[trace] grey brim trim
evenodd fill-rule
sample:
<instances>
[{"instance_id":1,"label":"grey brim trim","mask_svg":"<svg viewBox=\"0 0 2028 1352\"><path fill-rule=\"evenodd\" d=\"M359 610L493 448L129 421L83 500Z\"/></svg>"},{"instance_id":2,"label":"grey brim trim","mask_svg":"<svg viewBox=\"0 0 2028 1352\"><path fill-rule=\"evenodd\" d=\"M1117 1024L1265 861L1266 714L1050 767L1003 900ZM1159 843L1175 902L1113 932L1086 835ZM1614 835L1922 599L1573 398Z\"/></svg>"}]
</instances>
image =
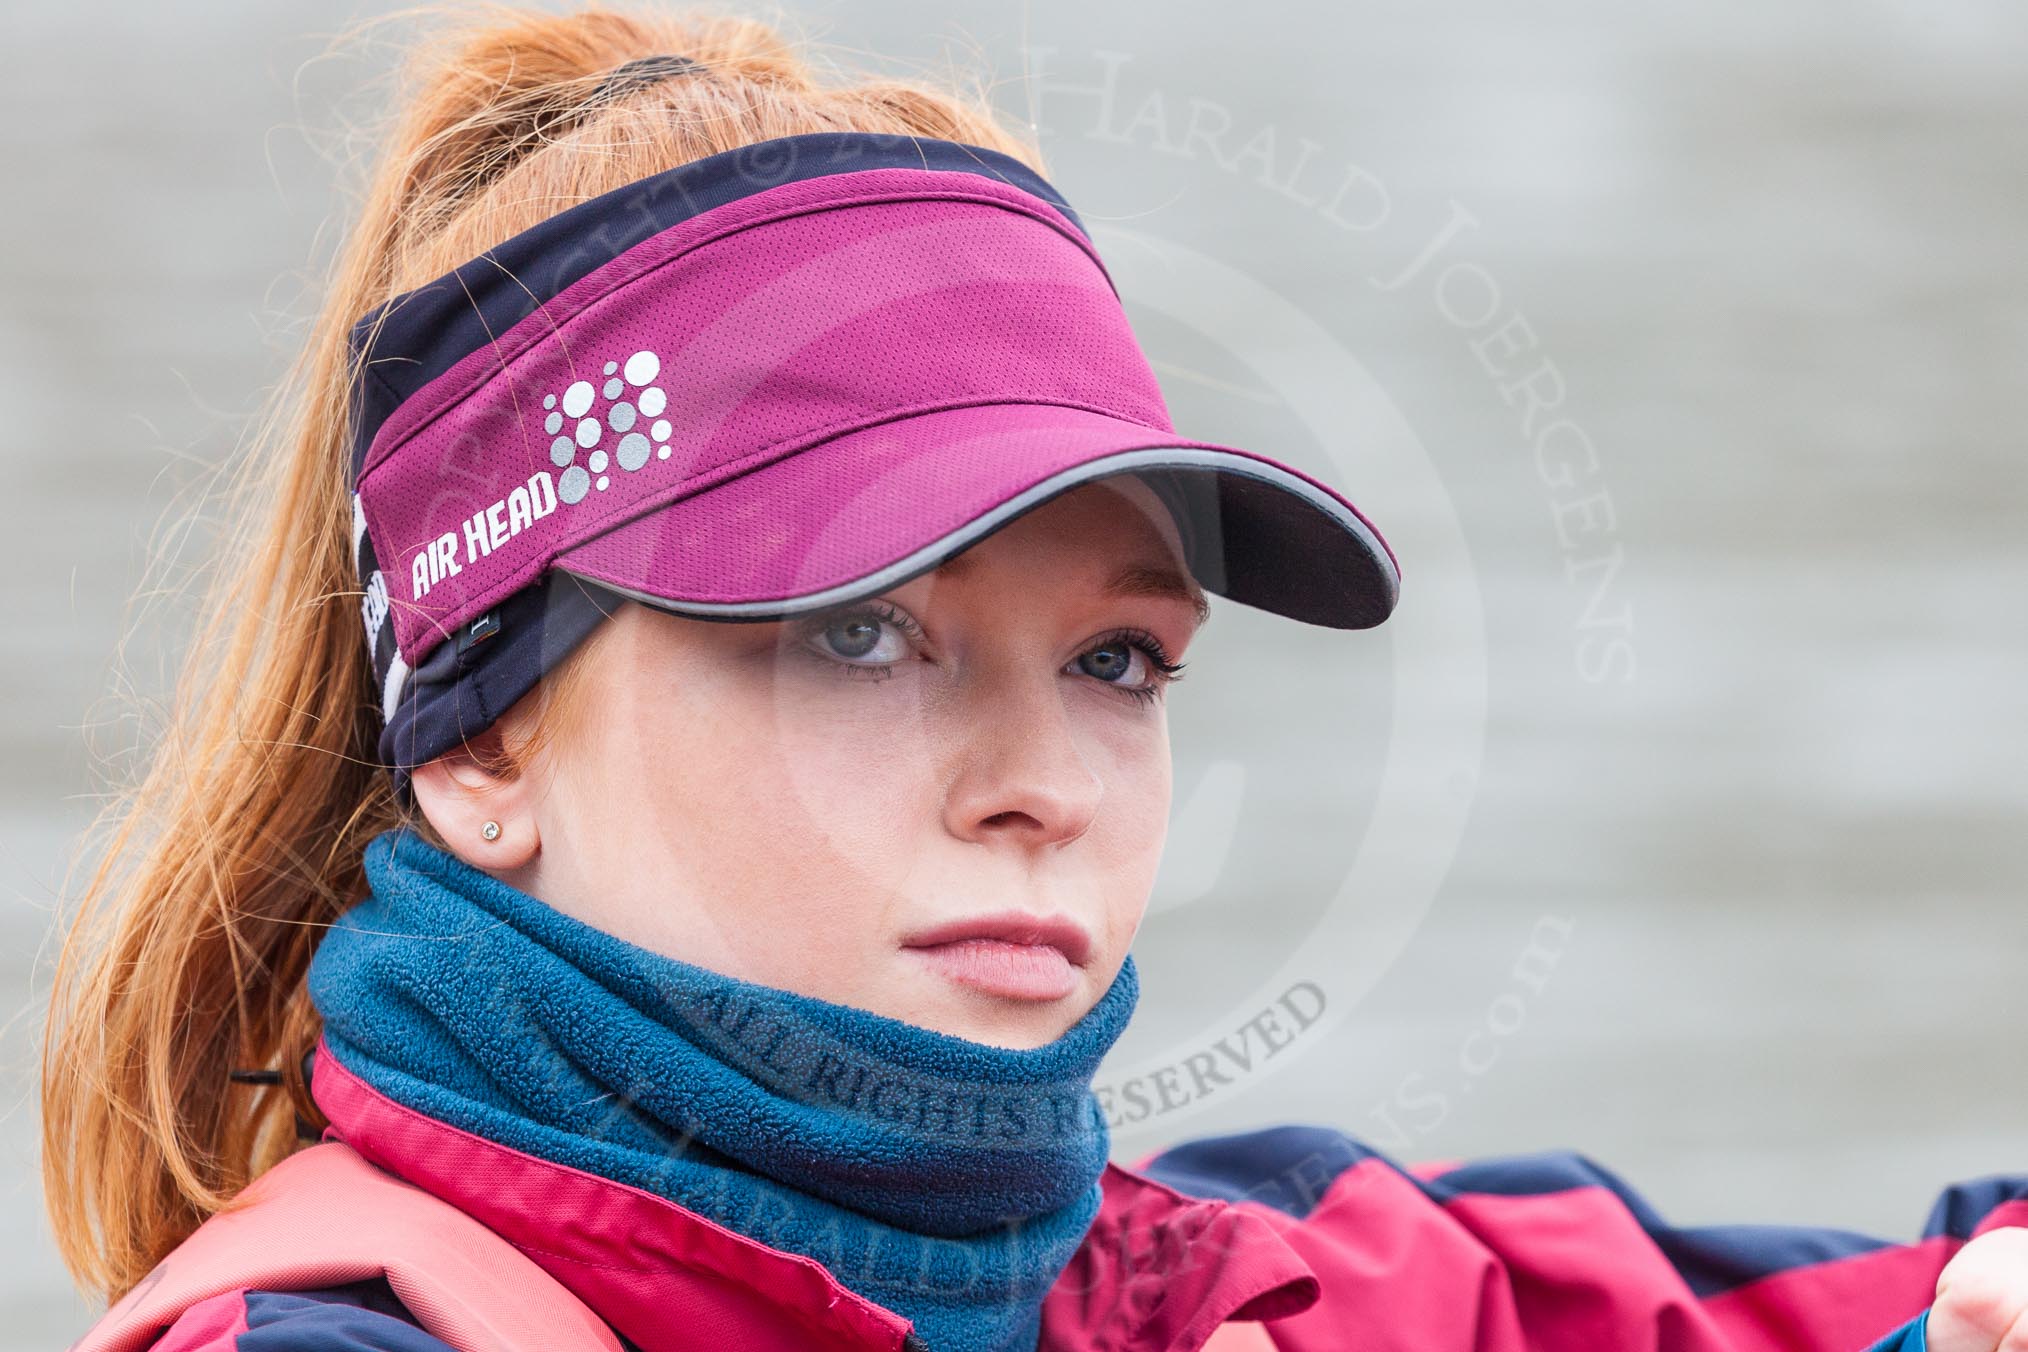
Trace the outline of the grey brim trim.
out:
<instances>
[{"instance_id":1,"label":"grey brim trim","mask_svg":"<svg viewBox=\"0 0 2028 1352\"><path fill-rule=\"evenodd\" d=\"M850 582L795 597L732 602L708 602L668 598L574 572L595 586L669 612L726 620L767 620L812 612L887 591L944 562L1021 515L1082 484L1123 473L1169 469L1203 471L1258 480L1290 494L1329 519L1363 550L1372 575L1383 594L1373 599L1369 616L1346 628L1377 624L1392 608L1398 592L1398 573L1386 548L1365 521L1309 481L1266 462L1227 452L1193 447L1155 447L1110 454L1073 466L1036 484L896 561ZM1200 575L1199 581L1215 594L1227 594L1225 588ZM558 571L573 572L565 562L558 562Z\"/></svg>"}]
</instances>

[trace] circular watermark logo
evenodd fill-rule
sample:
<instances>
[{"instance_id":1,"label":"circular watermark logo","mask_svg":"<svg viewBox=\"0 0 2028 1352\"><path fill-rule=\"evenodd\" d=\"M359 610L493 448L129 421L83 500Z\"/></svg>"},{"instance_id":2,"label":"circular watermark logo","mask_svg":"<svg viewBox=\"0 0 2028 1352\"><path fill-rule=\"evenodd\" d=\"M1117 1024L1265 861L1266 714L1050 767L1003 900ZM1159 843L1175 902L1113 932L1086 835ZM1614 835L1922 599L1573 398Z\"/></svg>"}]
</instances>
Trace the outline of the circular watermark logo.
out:
<instances>
[{"instance_id":1,"label":"circular watermark logo","mask_svg":"<svg viewBox=\"0 0 2028 1352\"><path fill-rule=\"evenodd\" d=\"M1193 771L1170 816L1189 823L1104 879L1140 888L1158 926L1208 900L1244 906L1250 831L1335 758L1367 766L1360 801L1325 826L1316 854L1337 876L1274 912L1245 955L1194 992L1189 1019L1124 1043L1094 1083L1098 1103L1114 1131L1163 1130L1297 1060L1341 1022L1410 942L1451 866L1479 777L1487 707L1484 606L1461 522L1436 466L1407 416L1370 369L1315 316L1247 269L1141 227L1086 222L1117 299L1092 287L1088 268L1072 290L1059 256L1002 248L1003 212L974 227L962 208L936 207L862 231L813 236L806 257L756 279L728 270L706 313L658 328L654 375L684 395L653 411L671 423L645 472L694 477L708 512L672 500L659 514L672 523L634 558L643 587L706 567L765 593L814 598L836 588L840 560L877 557L868 522L893 529L898 503L947 502L977 488L908 440L906 406L867 451L813 456L791 499L766 484L787 455L750 441L771 397L796 417L835 401L847 414L883 382L877 338L911 354L892 384L936 377L993 388L991 368L937 370L940 345L904 344L898 314L951 325L950 344L982 361L1013 320L989 307L1028 287L1063 297L1017 315L1045 330L1075 326L1097 294L1140 313L1148 364L1183 379L1207 365L1247 374L1231 391L1262 406L1273 435L1235 439L1341 489L1372 516L1404 562L1403 602L1374 634L1327 633L1342 677L1307 682L1333 715L1294 722L1301 745L1229 746ZM935 877L936 859L904 857L911 837L869 828L871 816L938 805L884 804L874 783L879 760L932 754L908 729L813 723L787 709L801 685L777 684L771 727L790 730L754 742L745 768L773 785L742 803L699 797L708 808L630 838L639 873L675 889L804 888L814 910L862 905L873 918L889 913L882 896L920 898L988 879ZM634 744L641 784L699 774L697 793L742 792L738 766L712 763L708 731L760 716L748 706L674 706L699 725L698 766L671 766L671 742ZM587 416L595 381L527 401L544 461L573 462L602 428ZM701 928L668 942L704 963L757 942L808 946L808 932L761 933L738 906L687 908ZM578 341L576 356L621 396L637 335L621 328L605 348ZM755 881L713 856L742 839L779 855L780 875ZM768 607L700 604L687 607L712 620L769 619ZM984 280L994 301L977 314L949 299ZM761 446L744 460L709 466L706 453L722 445ZM1272 701L1277 673L1254 668L1243 679ZM755 581L740 573L750 559L773 559L778 575ZM805 166L770 162L769 182L795 182ZM821 855L835 871L812 879L801 865ZM1004 361L1026 360L1021 342L1008 341ZM815 229L784 220L759 233ZM784 625L778 660L798 641ZM838 751L851 738L860 768Z\"/></svg>"}]
</instances>

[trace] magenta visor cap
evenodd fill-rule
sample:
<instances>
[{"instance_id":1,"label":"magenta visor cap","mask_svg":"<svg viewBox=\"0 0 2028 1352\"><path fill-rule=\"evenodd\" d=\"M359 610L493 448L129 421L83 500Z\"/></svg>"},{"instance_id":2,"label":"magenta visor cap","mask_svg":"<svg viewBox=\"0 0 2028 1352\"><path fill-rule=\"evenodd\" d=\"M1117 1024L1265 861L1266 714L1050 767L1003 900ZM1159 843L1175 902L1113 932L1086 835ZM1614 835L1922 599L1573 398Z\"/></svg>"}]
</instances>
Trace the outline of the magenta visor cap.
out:
<instances>
[{"instance_id":1,"label":"magenta visor cap","mask_svg":"<svg viewBox=\"0 0 2028 1352\"><path fill-rule=\"evenodd\" d=\"M413 767L487 723L597 620L578 597L629 598L684 615L727 620L780 619L875 595L928 570L1050 499L1093 480L1132 473L1151 487L1174 516L1190 573L1207 592L1311 624L1354 630L1380 624L1397 602L1399 568L1376 528L1333 488L1262 453L1179 437L1111 279L1075 211L1019 159L984 147L923 138L840 131L781 137L695 161L575 206L375 310L352 328L354 543L391 767Z\"/></svg>"}]
</instances>

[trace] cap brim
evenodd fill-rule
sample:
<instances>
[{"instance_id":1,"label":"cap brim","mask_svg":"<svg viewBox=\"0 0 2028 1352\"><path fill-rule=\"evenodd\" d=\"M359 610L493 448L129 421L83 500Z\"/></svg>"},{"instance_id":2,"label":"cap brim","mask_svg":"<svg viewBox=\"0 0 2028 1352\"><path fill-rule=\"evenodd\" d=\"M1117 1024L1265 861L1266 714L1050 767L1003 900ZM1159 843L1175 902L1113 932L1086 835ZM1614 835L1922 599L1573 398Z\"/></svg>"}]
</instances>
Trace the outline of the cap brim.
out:
<instances>
[{"instance_id":1,"label":"cap brim","mask_svg":"<svg viewBox=\"0 0 2028 1352\"><path fill-rule=\"evenodd\" d=\"M928 412L864 427L771 461L624 523L557 556L554 567L663 609L710 618L757 621L799 614L881 593L933 568L1025 513L1086 482L1134 472L1155 487L1176 516L1191 573L1206 591L1303 622L1346 630L1377 626L1392 611L1398 594L1399 568L1380 535L1348 501L1298 471L1255 453L1176 437L1174 433L1086 410L1051 404L989 404Z\"/></svg>"}]
</instances>

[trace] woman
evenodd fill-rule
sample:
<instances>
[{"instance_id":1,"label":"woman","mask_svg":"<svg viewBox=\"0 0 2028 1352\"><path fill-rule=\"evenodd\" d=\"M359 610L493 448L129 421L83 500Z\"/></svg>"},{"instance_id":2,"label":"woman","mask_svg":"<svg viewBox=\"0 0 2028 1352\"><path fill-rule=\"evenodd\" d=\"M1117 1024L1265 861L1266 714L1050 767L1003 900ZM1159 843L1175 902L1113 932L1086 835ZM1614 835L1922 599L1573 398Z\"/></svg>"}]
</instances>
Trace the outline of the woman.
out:
<instances>
[{"instance_id":1,"label":"woman","mask_svg":"<svg viewBox=\"0 0 2028 1352\"><path fill-rule=\"evenodd\" d=\"M409 101L306 356L307 400L262 470L175 728L128 807L64 958L45 1061L45 1182L60 1242L79 1279L120 1301L81 1348L580 1348L1837 1347L1878 1337L1992 1348L2027 1303L2016 1191L1961 1192L1933 1241L1903 1249L1806 1231L1670 1232L1607 1175L1570 1156L1408 1172L1332 1132L1290 1128L1174 1148L1138 1172L1111 1165L1089 1081L1134 1005L1131 945L1162 851L1171 782L1163 699L1214 593L1306 623L1363 630L1393 609L1397 567L1377 532L1337 492L1264 456L1178 437L1078 215L980 104L893 81L828 88L757 24L584 14L514 16L418 49Z\"/></svg>"}]
</instances>

